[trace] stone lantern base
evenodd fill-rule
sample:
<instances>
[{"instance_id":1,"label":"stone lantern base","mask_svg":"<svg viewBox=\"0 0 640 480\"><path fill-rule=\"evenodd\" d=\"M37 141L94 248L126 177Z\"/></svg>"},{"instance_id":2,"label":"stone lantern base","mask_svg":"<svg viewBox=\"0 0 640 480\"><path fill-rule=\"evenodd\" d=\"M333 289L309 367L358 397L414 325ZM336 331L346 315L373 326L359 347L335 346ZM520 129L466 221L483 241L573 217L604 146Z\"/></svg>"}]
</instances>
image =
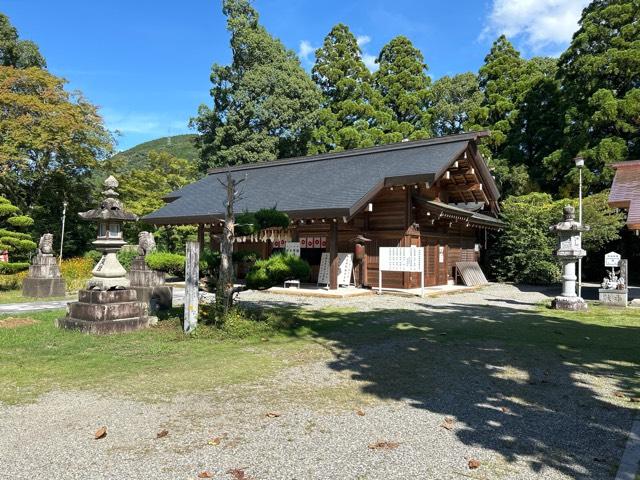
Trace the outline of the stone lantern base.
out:
<instances>
[{"instance_id":1,"label":"stone lantern base","mask_svg":"<svg viewBox=\"0 0 640 480\"><path fill-rule=\"evenodd\" d=\"M69 304L66 317L57 320L56 324L59 328L80 330L85 333L104 334L126 332L142 329L157 323L157 318L148 315L148 307L146 303L138 301L137 293L134 289L90 290L79 290L79 301Z\"/></svg>"},{"instance_id":2,"label":"stone lantern base","mask_svg":"<svg viewBox=\"0 0 640 480\"><path fill-rule=\"evenodd\" d=\"M557 296L552 302L552 308L563 310L578 311L582 311L588 309L587 303L580 297L576 296L572 297L564 296Z\"/></svg>"}]
</instances>

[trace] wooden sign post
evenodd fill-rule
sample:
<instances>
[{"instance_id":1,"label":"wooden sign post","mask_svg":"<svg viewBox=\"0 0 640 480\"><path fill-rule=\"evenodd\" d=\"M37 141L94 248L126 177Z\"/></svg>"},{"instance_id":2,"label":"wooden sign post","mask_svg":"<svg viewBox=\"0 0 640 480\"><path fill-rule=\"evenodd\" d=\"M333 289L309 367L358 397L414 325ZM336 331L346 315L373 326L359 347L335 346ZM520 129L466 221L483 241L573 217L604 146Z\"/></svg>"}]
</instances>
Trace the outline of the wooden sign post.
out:
<instances>
[{"instance_id":1,"label":"wooden sign post","mask_svg":"<svg viewBox=\"0 0 640 480\"><path fill-rule=\"evenodd\" d=\"M197 327L198 311L199 270L199 257L200 249L199 242L187 241L186 246L185 277L184 317L184 333L191 333Z\"/></svg>"},{"instance_id":2,"label":"wooden sign post","mask_svg":"<svg viewBox=\"0 0 640 480\"><path fill-rule=\"evenodd\" d=\"M419 272L421 281L421 297L424 297L424 247L410 246L412 247L379 247L379 266L378 293L382 294L382 271L408 272Z\"/></svg>"}]
</instances>

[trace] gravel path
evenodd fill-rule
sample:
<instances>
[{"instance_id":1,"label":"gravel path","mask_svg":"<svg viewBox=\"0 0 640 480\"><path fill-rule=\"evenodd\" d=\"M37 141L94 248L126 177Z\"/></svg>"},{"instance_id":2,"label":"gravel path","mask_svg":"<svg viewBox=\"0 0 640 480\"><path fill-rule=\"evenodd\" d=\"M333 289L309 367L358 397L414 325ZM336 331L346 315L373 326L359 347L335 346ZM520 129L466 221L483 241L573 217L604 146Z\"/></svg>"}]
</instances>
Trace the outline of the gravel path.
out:
<instances>
[{"instance_id":1,"label":"gravel path","mask_svg":"<svg viewBox=\"0 0 640 480\"><path fill-rule=\"evenodd\" d=\"M115 397L107 392L53 392L28 405L0 406L0 479L28 479L43 477L62 479L189 479L205 471L220 479L466 479L611 479L621 456L634 412L610 394L617 379L595 374L557 359L535 358L522 351L522 359L489 341L453 344L423 341L419 359L430 359L428 364L415 363L414 378L398 380L394 374L417 348L416 338L373 345L353 345L347 349L338 342L328 343L323 357L303 367L293 367L259 383L199 395L179 396L163 402L145 402ZM494 285L478 291L421 300L387 295L344 299L296 298L252 292L241 293L240 301L285 305L353 307L358 310L403 309L440 313L464 308L486 310L487 306L509 311L531 309L548 298L544 293ZM104 424L109 429L106 437L97 441L92 436ZM478 469L468 469L471 458L481 461ZM348 392L343 399L333 399L336 392ZM156 439L157 432L167 429L169 435ZM373 448L377 442L388 442L387 447ZM277 412L279 416L268 417L267 412Z\"/></svg>"}]
</instances>

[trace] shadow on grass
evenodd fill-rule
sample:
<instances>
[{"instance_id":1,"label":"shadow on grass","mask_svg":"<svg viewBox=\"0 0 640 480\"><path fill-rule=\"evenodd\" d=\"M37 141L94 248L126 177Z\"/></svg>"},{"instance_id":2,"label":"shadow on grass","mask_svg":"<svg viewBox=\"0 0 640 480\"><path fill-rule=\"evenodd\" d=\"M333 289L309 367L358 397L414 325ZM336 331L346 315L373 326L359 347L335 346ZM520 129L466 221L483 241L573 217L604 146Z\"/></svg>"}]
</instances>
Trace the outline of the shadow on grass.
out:
<instances>
[{"instance_id":1,"label":"shadow on grass","mask_svg":"<svg viewBox=\"0 0 640 480\"><path fill-rule=\"evenodd\" d=\"M377 310L369 312L318 310L304 313L296 334L311 335L333 351L332 370L350 373L352 379L363 382L362 391L382 399L402 400L417 408L455 417L457 438L466 445L477 446L497 452L509 463L527 455L531 471L538 472L550 467L572 478L611 478L621 455L634 412L631 400L639 396L640 331L631 313L616 315L599 310L586 314L544 312L494 306L473 306L453 303L446 306L424 306L419 310Z\"/></svg>"}]
</instances>

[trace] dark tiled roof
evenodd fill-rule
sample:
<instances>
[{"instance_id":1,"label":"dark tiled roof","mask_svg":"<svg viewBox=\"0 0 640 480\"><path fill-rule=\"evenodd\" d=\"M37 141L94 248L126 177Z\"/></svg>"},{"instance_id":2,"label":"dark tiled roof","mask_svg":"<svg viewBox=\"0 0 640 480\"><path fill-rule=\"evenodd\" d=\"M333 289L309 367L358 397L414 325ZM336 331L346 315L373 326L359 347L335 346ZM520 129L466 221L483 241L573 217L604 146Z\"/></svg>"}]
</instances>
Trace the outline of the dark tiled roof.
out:
<instances>
[{"instance_id":1,"label":"dark tiled roof","mask_svg":"<svg viewBox=\"0 0 640 480\"><path fill-rule=\"evenodd\" d=\"M453 205L426 199L417 196L413 196L414 200L415 200L433 211L442 212L451 216L462 219L473 224L489 226L500 228L504 226L504 222L503 221L492 216L477 212L472 211Z\"/></svg>"},{"instance_id":2,"label":"dark tiled roof","mask_svg":"<svg viewBox=\"0 0 640 480\"><path fill-rule=\"evenodd\" d=\"M151 223L185 223L206 222L223 216L226 191L220 182L225 180L228 170L234 179L243 179L243 198L236 203L236 211L256 211L262 208L276 207L294 217L308 215L341 216L354 214L363 200L383 186L387 182L415 177L422 181L432 181L444 172L467 147L469 142L486 135L485 131L426 140L401 143L313 156L274 161L213 170L204 178L168 195L169 203L142 219Z\"/></svg>"}]
</instances>

